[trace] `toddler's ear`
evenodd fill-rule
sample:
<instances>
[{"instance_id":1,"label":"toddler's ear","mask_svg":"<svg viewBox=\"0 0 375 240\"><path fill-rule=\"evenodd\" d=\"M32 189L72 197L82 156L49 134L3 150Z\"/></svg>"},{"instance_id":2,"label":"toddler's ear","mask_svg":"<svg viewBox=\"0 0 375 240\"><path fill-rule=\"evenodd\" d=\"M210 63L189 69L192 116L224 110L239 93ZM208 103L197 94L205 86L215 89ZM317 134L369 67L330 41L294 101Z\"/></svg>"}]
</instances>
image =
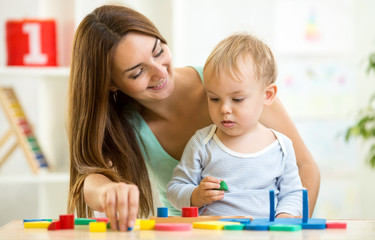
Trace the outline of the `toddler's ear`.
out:
<instances>
[{"instance_id":1,"label":"toddler's ear","mask_svg":"<svg viewBox=\"0 0 375 240\"><path fill-rule=\"evenodd\" d=\"M271 105L273 102L276 96L277 92L278 89L276 84L274 83L273 83L269 85L264 89L265 98L264 99L264 104L267 105Z\"/></svg>"}]
</instances>

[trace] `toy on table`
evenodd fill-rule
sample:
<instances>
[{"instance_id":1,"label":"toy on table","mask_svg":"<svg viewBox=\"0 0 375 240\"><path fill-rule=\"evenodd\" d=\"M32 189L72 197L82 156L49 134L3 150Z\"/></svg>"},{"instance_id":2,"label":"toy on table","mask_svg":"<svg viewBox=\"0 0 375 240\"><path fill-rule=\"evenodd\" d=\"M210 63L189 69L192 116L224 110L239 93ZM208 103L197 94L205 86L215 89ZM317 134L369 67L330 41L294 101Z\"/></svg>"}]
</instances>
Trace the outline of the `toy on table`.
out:
<instances>
[{"instance_id":1,"label":"toy on table","mask_svg":"<svg viewBox=\"0 0 375 240\"><path fill-rule=\"evenodd\" d=\"M182 216L178 216L158 217L153 216L148 219L156 221L154 222L157 223L191 223L195 222L212 221L217 221L223 219L244 219L244 221L249 222L252 218L248 216L198 216L198 208L196 207L185 207L183 208L182 209Z\"/></svg>"},{"instance_id":2,"label":"toy on table","mask_svg":"<svg viewBox=\"0 0 375 240\"><path fill-rule=\"evenodd\" d=\"M308 199L307 190L302 190L303 198L303 214L302 219L298 218L275 218L275 206L274 202L275 195L272 189L269 194L270 200L270 215L268 219L267 218L253 219L250 224L245 226L245 230L275 230L278 228L270 228L270 226L281 224L285 227L284 232L287 229L293 229L293 231L298 230L294 228L289 228L290 225L300 225L302 229L326 229L326 219L314 218L309 218ZM287 227L284 225L289 225Z\"/></svg>"},{"instance_id":3,"label":"toy on table","mask_svg":"<svg viewBox=\"0 0 375 240\"><path fill-rule=\"evenodd\" d=\"M157 217L168 217L168 208L166 207L158 207L157 210Z\"/></svg>"},{"instance_id":4,"label":"toy on table","mask_svg":"<svg viewBox=\"0 0 375 240\"><path fill-rule=\"evenodd\" d=\"M168 216L168 212L166 208L158 208L158 217L151 217L148 219L137 219L134 229L145 230L168 231L190 231L194 228L217 230L253 230L257 231L261 230L280 231L299 231L303 229L323 229L327 228L346 229L346 222L326 222L326 219L316 218L309 218L307 190L303 190L303 214L302 218L275 218L275 195L273 190L269 191L270 203L270 214L269 218L252 219L251 217L241 216L198 216L198 209L195 207L186 207L182 208L182 216ZM107 228L110 228L110 223L108 223L108 218L78 218L74 219L74 215L60 215L60 219L51 223L52 219L24 219L24 228L48 228L48 230L53 230L74 229L74 225L89 225L90 232L105 232ZM129 228L128 231L133 230Z\"/></svg>"}]
</instances>

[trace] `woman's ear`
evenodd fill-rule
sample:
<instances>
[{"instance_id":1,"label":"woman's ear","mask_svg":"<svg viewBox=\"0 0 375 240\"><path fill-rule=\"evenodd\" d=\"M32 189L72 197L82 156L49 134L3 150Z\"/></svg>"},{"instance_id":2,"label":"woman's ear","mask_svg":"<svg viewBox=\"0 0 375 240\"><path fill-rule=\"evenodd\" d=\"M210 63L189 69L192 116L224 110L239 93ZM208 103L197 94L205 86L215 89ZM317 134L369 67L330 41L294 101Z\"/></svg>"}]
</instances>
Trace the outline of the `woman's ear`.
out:
<instances>
[{"instance_id":1,"label":"woman's ear","mask_svg":"<svg viewBox=\"0 0 375 240\"><path fill-rule=\"evenodd\" d=\"M110 91L112 92L116 92L118 89L118 87L112 82L111 81L109 88Z\"/></svg>"},{"instance_id":2,"label":"woman's ear","mask_svg":"<svg viewBox=\"0 0 375 240\"><path fill-rule=\"evenodd\" d=\"M276 84L274 83L267 85L264 91L265 96L264 103L266 105L271 105L273 102L276 96L277 92L278 89Z\"/></svg>"}]
</instances>

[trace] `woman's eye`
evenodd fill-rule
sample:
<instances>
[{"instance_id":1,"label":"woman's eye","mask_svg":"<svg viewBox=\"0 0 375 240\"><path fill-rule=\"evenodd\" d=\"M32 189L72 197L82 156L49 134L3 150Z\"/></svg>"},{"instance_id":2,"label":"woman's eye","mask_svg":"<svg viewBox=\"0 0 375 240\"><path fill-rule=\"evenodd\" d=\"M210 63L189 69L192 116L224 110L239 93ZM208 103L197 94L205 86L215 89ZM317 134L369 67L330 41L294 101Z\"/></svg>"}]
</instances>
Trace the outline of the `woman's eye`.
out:
<instances>
[{"instance_id":1,"label":"woman's eye","mask_svg":"<svg viewBox=\"0 0 375 240\"><path fill-rule=\"evenodd\" d=\"M210 101L214 102L218 102L220 100L217 98L210 98Z\"/></svg>"},{"instance_id":2,"label":"woman's eye","mask_svg":"<svg viewBox=\"0 0 375 240\"><path fill-rule=\"evenodd\" d=\"M164 49L160 47L160 51L153 57L159 57L161 54L162 56L162 54L164 51Z\"/></svg>"},{"instance_id":3,"label":"woman's eye","mask_svg":"<svg viewBox=\"0 0 375 240\"><path fill-rule=\"evenodd\" d=\"M244 98L234 98L233 101L235 102L239 102L243 101Z\"/></svg>"},{"instance_id":4,"label":"woman's eye","mask_svg":"<svg viewBox=\"0 0 375 240\"><path fill-rule=\"evenodd\" d=\"M143 72L143 68L141 68L137 74L133 76L129 77L133 79L137 79Z\"/></svg>"}]
</instances>

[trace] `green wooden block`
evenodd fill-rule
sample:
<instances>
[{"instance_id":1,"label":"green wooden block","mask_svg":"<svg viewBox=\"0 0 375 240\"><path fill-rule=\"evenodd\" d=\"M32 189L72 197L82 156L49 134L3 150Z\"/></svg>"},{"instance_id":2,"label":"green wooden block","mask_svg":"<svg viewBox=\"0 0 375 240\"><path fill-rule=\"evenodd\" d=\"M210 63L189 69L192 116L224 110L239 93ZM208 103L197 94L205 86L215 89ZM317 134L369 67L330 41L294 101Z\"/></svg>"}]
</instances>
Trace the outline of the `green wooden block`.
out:
<instances>
[{"instance_id":1,"label":"green wooden block","mask_svg":"<svg viewBox=\"0 0 375 240\"><path fill-rule=\"evenodd\" d=\"M228 191L228 188L225 182L223 181L221 181L220 184L220 188L218 189L213 189L216 190L221 190Z\"/></svg>"},{"instance_id":2,"label":"green wooden block","mask_svg":"<svg viewBox=\"0 0 375 240\"><path fill-rule=\"evenodd\" d=\"M241 224L237 225L226 225L224 226L224 230L243 230L245 225Z\"/></svg>"},{"instance_id":3,"label":"green wooden block","mask_svg":"<svg viewBox=\"0 0 375 240\"><path fill-rule=\"evenodd\" d=\"M299 231L303 228L302 227L301 225L290 225L278 224L274 224L276 225L271 225L269 228L270 231Z\"/></svg>"},{"instance_id":4,"label":"green wooden block","mask_svg":"<svg viewBox=\"0 0 375 240\"><path fill-rule=\"evenodd\" d=\"M94 219L82 218L75 218L75 225L89 225L90 222L96 222L98 221Z\"/></svg>"}]
</instances>

